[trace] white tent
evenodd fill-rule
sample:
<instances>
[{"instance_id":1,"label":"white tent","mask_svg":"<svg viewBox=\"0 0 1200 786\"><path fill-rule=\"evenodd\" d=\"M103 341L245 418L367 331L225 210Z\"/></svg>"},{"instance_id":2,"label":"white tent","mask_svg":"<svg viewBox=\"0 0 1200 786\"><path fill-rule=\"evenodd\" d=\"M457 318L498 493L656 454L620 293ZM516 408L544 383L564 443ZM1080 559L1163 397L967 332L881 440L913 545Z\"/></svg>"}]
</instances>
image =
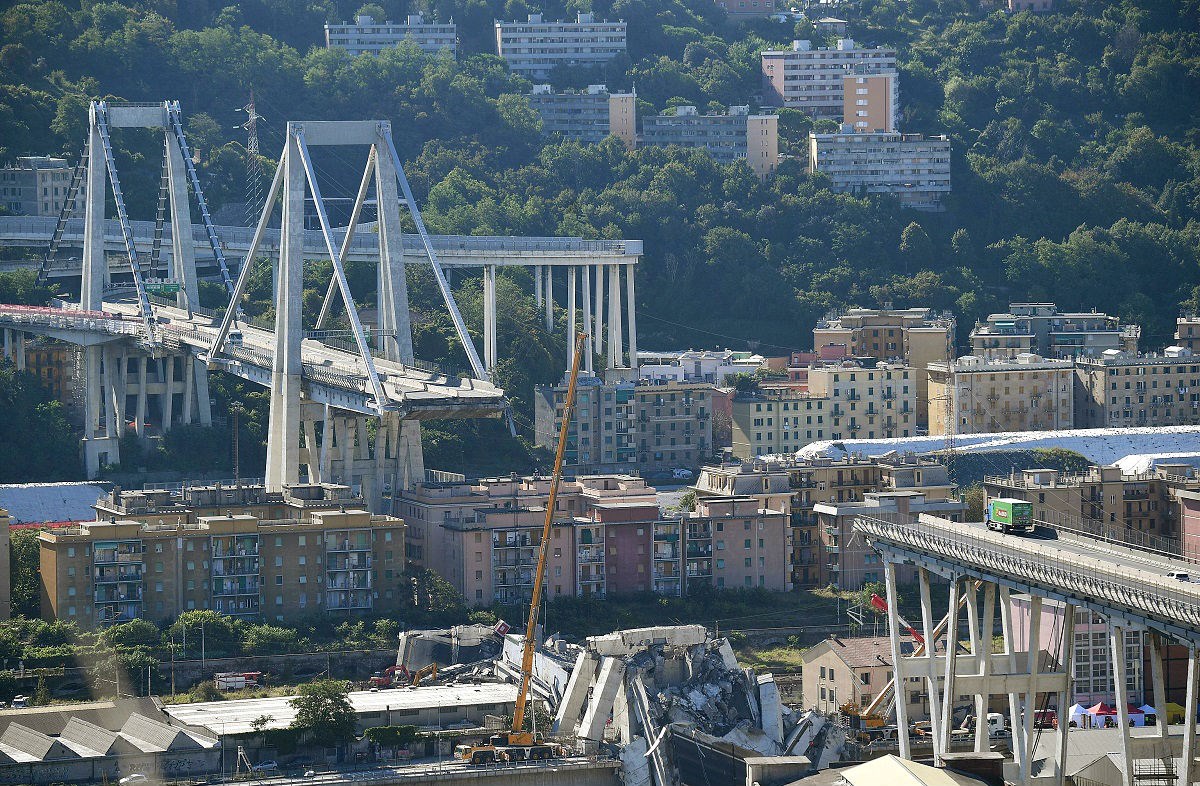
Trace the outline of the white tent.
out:
<instances>
[{"instance_id":1,"label":"white tent","mask_svg":"<svg viewBox=\"0 0 1200 786\"><path fill-rule=\"evenodd\" d=\"M1091 726L1091 716L1087 713L1087 709L1080 704L1076 703L1069 708L1068 722L1074 722L1078 728L1087 728Z\"/></svg>"}]
</instances>

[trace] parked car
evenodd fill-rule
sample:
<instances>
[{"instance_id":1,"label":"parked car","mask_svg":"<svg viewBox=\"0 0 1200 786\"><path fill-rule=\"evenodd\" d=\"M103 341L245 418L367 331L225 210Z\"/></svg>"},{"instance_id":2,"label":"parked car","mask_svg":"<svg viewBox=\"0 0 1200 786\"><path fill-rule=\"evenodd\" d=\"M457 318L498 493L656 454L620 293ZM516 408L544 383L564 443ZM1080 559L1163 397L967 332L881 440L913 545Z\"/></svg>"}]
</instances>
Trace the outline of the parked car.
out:
<instances>
[{"instance_id":1,"label":"parked car","mask_svg":"<svg viewBox=\"0 0 1200 786\"><path fill-rule=\"evenodd\" d=\"M138 773L134 773L122 778L118 782L120 786L130 786L133 784L143 784L148 782L149 778L144 774Z\"/></svg>"},{"instance_id":2,"label":"parked car","mask_svg":"<svg viewBox=\"0 0 1200 786\"><path fill-rule=\"evenodd\" d=\"M683 480L688 480L693 477L693 473L690 469L682 468L677 468L672 471L672 479Z\"/></svg>"},{"instance_id":3,"label":"parked car","mask_svg":"<svg viewBox=\"0 0 1200 786\"><path fill-rule=\"evenodd\" d=\"M268 760L261 762L253 767L253 771L258 772L273 772L278 771L279 768L277 762L273 760Z\"/></svg>"}]
</instances>

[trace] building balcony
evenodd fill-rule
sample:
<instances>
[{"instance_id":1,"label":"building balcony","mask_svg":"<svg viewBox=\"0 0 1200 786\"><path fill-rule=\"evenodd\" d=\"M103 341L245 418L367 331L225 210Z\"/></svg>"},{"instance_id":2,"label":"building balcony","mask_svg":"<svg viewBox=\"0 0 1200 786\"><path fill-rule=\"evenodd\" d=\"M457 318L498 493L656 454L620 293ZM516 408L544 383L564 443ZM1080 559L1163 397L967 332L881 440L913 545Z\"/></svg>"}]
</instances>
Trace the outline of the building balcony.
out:
<instances>
[{"instance_id":1,"label":"building balcony","mask_svg":"<svg viewBox=\"0 0 1200 786\"><path fill-rule=\"evenodd\" d=\"M226 583L219 586L215 581L212 591L212 597L226 597L248 595L252 595L257 596L262 588L258 582L235 583Z\"/></svg>"},{"instance_id":2,"label":"building balcony","mask_svg":"<svg viewBox=\"0 0 1200 786\"><path fill-rule=\"evenodd\" d=\"M126 589L120 589L112 587L99 587L95 588L93 596L94 602L98 603L121 602L140 602L143 598L143 589L140 585L135 587L130 587Z\"/></svg>"},{"instance_id":3,"label":"building balcony","mask_svg":"<svg viewBox=\"0 0 1200 786\"><path fill-rule=\"evenodd\" d=\"M706 544L702 545L698 544L688 544L686 551L688 558L705 557L710 557L712 554L712 544Z\"/></svg>"},{"instance_id":4,"label":"building balcony","mask_svg":"<svg viewBox=\"0 0 1200 786\"><path fill-rule=\"evenodd\" d=\"M127 570L117 571L109 569L96 569L93 580L94 584L115 584L132 583L141 584L143 577L143 573L139 565L137 570Z\"/></svg>"},{"instance_id":5,"label":"building balcony","mask_svg":"<svg viewBox=\"0 0 1200 786\"><path fill-rule=\"evenodd\" d=\"M94 553L94 565L139 563L142 562L142 552L139 550L135 552L115 552L108 550L101 550L97 549Z\"/></svg>"},{"instance_id":6,"label":"building balcony","mask_svg":"<svg viewBox=\"0 0 1200 786\"><path fill-rule=\"evenodd\" d=\"M677 560L679 557L679 553L678 549L668 549L666 550L655 550L652 557L656 560Z\"/></svg>"}]
</instances>

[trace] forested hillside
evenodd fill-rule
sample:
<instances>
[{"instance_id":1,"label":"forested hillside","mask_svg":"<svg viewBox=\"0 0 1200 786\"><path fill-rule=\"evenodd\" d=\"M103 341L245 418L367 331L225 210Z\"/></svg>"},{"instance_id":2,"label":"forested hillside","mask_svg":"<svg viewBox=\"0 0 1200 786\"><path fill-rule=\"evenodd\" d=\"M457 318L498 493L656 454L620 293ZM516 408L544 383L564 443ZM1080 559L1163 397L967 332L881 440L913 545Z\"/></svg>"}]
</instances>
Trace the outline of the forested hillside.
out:
<instances>
[{"instance_id":1,"label":"forested hillside","mask_svg":"<svg viewBox=\"0 0 1200 786\"><path fill-rule=\"evenodd\" d=\"M1012 300L1051 300L1066 308L1102 309L1144 324L1145 347L1168 343L1179 306L1197 307L1200 269L1200 3L1156 0L1062 2L1055 13L1010 15L966 2L867 0L844 12L856 40L900 49L903 130L952 136L954 191L945 214L915 214L890 201L833 194L823 177L806 175L803 160L785 160L776 176L761 184L744 165L718 167L703 153L649 148L628 153L614 139L595 147L546 143L524 98L530 83L510 75L489 49L493 18L514 19L539 9L552 18L568 17L587 4L444 0L383 3L366 11L395 20L416 9L460 25L461 58L426 59L409 47L358 59L321 47L323 22L350 19L359 3L261 0L224 7L204 0L93 3L32 2L0 4L0 161L31 152L79 155L90 97L182 101L208 195L218 205L244 199L243 106L252 87L263 115L263 154L276 156L287 119L389 118L432 229L445 232L625 237L645 240L646 254L638 272L640 345L748 346L770 353L810 344L813 321L830 308L851 305L926 305L955 311L963 339L976 319ZM759 51L812 31L764 20L747 27L733 26L709 0L593 0L597 16L628 20L630 53L599 73L567 68L554 76L559 87L606 81L613 88L636 88L642 113L681 103L756 103ZM564 350L536 327L526 281L515 276L500 285L502 378L528 416L530 385L561 374ZM157 191L158 151L148 144L123 170L134 213L150 214ZM431 307L418 317L418 354L461 365L446 321ZM786 109L780 123L787 150L802 152L810 123ZM477 280L457 281L468 318L479 313ZM357 161L326 160L325 170L336 177ZM433 301L433 289L416 280L416 291Z\"/></svg>"}]
</instances>

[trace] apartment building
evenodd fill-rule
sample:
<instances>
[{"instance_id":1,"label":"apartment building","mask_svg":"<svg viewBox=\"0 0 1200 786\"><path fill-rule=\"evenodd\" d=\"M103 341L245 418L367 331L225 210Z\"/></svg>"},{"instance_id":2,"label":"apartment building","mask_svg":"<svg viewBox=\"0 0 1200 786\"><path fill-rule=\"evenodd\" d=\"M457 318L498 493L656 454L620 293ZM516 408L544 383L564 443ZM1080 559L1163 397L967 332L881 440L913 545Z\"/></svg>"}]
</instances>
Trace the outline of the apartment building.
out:
<instances>
[{"instance_id":1,"label":"apartment building","mask_svg":"<svg viewBox=\"0 0 1200 786\"><path fill-rule=\"evenodd\" d=\"M716 0L716 5L727 13L730 19L735 21L759 18L775 13L776 4L774 0Z\"/></svg>"},{"instance_id":2,"label":"apartment building","mask_svg":"<svg viewBox=\"0 0 1200 786\"><path fill-rule=\"evenodd\" d=\"M1194 561L1200 560L1200 491L1180 490L1175 492L1175 497L1179 502L1180 533L1179 538L1179 553Z\"/></svg>"},{"instance_id":3,"label":"apartment building","mask_svg":"<svg viewBox=\"0 0 1200 786\"><path fill-rule=\"evenodd\" d=\"M843 78L843 122L853 128L855 133L882 132L896 132L899 112L898 75L894 72L875 72L861 66L855 66Z\"/></svg>"},{"instance_id":4,"label":"apartment building","mask_svg":"<svg viewBox=\"0 0 1200 786\"><path fill-rule=\"evenodd\" d=\"M949 362L955 358L956 324L954 316L925 308L893 309L867 309L853 308L840 313L833 313L818 321L813 331L814 347L818 352L830 347L845 346L850 356L859 357L868 356L884 361L901 360L914 370L916 429L928 429L928 364L932 362Z\"/></svg>"},{"instance_id":5,"label":"apartment building","mask_svg":"<svg viewBox=\"0 0 1200 786\"><path fill-rule=\"evenodd\" d=\"M545 22L541 14L530 14L526 23L495 21L494 25L498 55L507 62L512 73L536 80L545 80L558 65L602 66L626 50L626 22L596 22L593 14L580 12L575 22L559 21Z\"/></svg>"},{"instance_id":6,"label":"apartment building","mask_svg":"<svg viewBox=\"0 0 1200 786\"><path fill-rule=\"evenodd\" d=\"M802 653L803 664L802 685L805 708L835 715L844 704L852 703L861 708L868 707L893 680L893 654L888 636L847 638L832 636ZM907 716L912 722L929 718L928 698L920 677L909 678L903 693L907 701ZM915 641L905 634L900 643L902 656L912 656Z\"/></svg>"},{"instance_id":7,"label":"apartment building","mask_svg":"<svg viewBox=\"0 0 1200 786\"><path fill-rule=\"evenodd\" d=\"M1162 356L1153 355L1141 356L1109 350L1098 358L1078 358L1075 363L1075 425L1079 428L1105 428L1194 425L1200 424L1200 360L1181 347L1169 347Z\"/></svg>"},{"instance_id":8,"label":"apartment building","mask_svg":"<svg viewBox=\"0 0 1200 786\"><path fill-rule=\"evenodd\" d=\"M583 474L638 471L644 473L663 473L678 468L696 468L713 453L712 414L713 384L705 382L640 379L627 381L607 382L595 376L579 379L576 405L568 435L564 464L567 472ZM567 387L563 384L535 388L535 444L550 449L556 448Z\"/></svg>"},{"instance_id":9,"label":"apartment building","mask_svg":"<svg viewBox=\"0 0 1200 786\"><path fill-rule=\"evenodd\" d=\"M1182 533L1181 495L1200 491L1200 476L1192 465L1161 463L1149 472L1128 474L1118 466L1093 467L1083 474L1073 475L1050 469L1030 469L1005 475L984 477L984 488L988 498L1003 497L1019 499L1031 503L1035 519L1116 537L1132 544L1150 546L1164 551L1179 552Z\"/></svg>"},{"instance_id":10,"label":"apartment building","mask_svg":"<svg viewBox=\"0 0 1200 786\"><path fill-rule=\"evenodd\" d=\"M678 596L701 583L715 588L760 587L781 591L791 589L788 561L791 535L784 512L761 505L756 498L717 494L698 503L694 511L669 515L660 512L654 489L639 477L615 475L581 476L565 482L559 492L547 553L546 595L600 597L641 592ZM422 483L402 497L401 509L429 532L426 565L441 574L474 605L527 602L531 594L549 493L549 478L513 477L469 481L465 479Z\"/></svg>"},{"instance_id":11,"label":"apartment building","mask_svg":"<svg viewBox=\"0 0 1200 786\"><path fill-rule=\"evenodd\" d=\"M610 93L604 84L589 85L586 90L555 93L549 84L537 84L528 96L529 104L539 115L542 121L542 133L547 136L556 136L586 144L596 144L611 134L620 138L629 150L636 146L636 93Z\"/></svg>"},{"instance_id":12,"label":"apartment building","mask_svg":"<svg viewBox=\"0 0 1200 786\"><path fill-rule=\"evenodd\" d=\"M951 143L946 135L926 137L919 134L903 134L891 132L854 133L852 125L844 125L839 133L810 134L809 172L820 172L829 177L833 190L860 195L873 194L887 194L895 197L903 206L922 211L940 211L942 199L951 191Z\"/></svg>"},{"instance_id":13,"label":"apartment building","mask_svg":"<svg viewBox=\"0 0 1200 786\"><path fill-rule=\"evenodd\" d=\"M66 159L48 156L21 156L15 162L0 169L0 202L11 214L34 216L59 216L68 195L73 171ZM85 189L82 182L74 207L82 212Z\"/></svg>"},{"instance_id":14,"label":"apartment building","mask_svg":"<svg viewBox=\"0 0 1200 786\"><path fill-rule=\"evenodd\" d=\"M824 586L815 506L822 503L835 504L862 502L869 493L893 491L907 492L920 491L929 500L951 499L955 489L942 465L910 454L887 460L850 457L837 460L825 458L755 460L751 462L736 462L704 467L693 488L699 497L739 495L756 498L760 507L784 512L791 530L791 582L797 589Z\"/></svg>"},{"instance_id":15,"label":"apartment building","mask_svg":"<svg viewBox=\"0 0 1200 786\"><path fill-rule=\"evenodd\" d=\"M1185 314L1177 317L1177 325L1175 333L1175 345L1187 350L1193 354L1200 354L1200 315L1192 314Z\"/></svg>"},{"instance_id":16,"label":"apartment building","mask_svg":"<svg viewBox=\"0 0 1200 786\"><path fill-rule=\"evenodd\" d=\"M731 449L735 457L745 459L791 453L812 442L829 438L833 431L832 401L788 384L774 385L763 384L754 389L735 393L731 403Z\"/></svg>"},{"instance_id":17,"label":"apartment building","mask_svg":"<svg viewBox=\"0 0 1200 786\"><path fill-rule=\"evenodd\" d=\"M674 113L642 117L641 144L662 146L671 145L707 150L719 164L727 164L744 160L761 179L775 171L779 160L778 131L778 116L769 114L750 115L748 106L730 106L725 114L699 114L696 106L677 106Z\"/></svg>"},{"instance_id":18,"label":"apartment building","mask_svg":"<svg viewBox=\"0 0 1200 786\"><path fill-rule=\"evenodd\" d=\"M810 396L827 400L830 419L830 439L853 438L888 438L913 436L916 432L916 378L922 375L909 366L895 363L879 363L870 358L859 361L847 360L840 364L811 367L808 373L808 391Z\"/></svg>"},{"instance_id":19,"label":"apartment building","mask_svg":"<svg viewBox=\"0 0 1200 786\"><path fill-rule=\"evenodd\" d=\"M976 325L970 335L972 353L983 358L1011 358L1023 353L1036 353L1048 358L1098 357L1108 350L1137 353L1141 326L1122 324L1118 317L1096 312L1061 312L1054 303L1011 303L1008 312L989 315L985 323Z\"/></svg>"},{"instance_id":20,"label":"apartment building","mask_svg":"<svg viewBox=\"0 0 1200 786\"><path fill-rule=\"evenodd\" d=\"M79 347L49 338L37 337L31 341L26 341L23 352L24 358L24 370L35 376L46 391L55 399L69 409L77 406L80 393L75 383L77 372L76 364L80 359ZM18 368L23 367L18 363Z\"/></svg>"},{"instance_id":21,"label":"apartment building","mask_svg":"<svg viewBox=\"0 0 1200 786\"><path fill-rule=\"evenodd\" d=\"M860 73L896 73L896 50L887 48L865 48L848 38L838 39L836 47L814 47L809 40L794 40L790 50L768 50L761 53L762 89L765 103L802 110L816 119L831 119L842 123L851 121L844 114L845 107L844 78L852 69Z\"/></svg>"},{"instance_id":22,"label":"apartment building","mask_svg":"<svg viewBox=\"0 0 1200 786\"><path fill-rule=\"evenodd\" d=\"M966 503L957 499L927 497L926 492L914 490L894 490L867 493L861 501L817 504L814 508L817 520L816 530L819 540L817 551L821 586L832 585L843 590L858 590L865 584L882 582L884 577L881 556L860 536L853 532L854 521L861 516L877 516L893 522L898 519L915 522L922 513L953 521L961 521L966 509ZM897 582L913 584L917 579L915 566L897 565Z\"/></svg>"},{"instance_id":23,"label":"apartment building","mask_svg":"<svg viewBox=\"0 0 1200 786\"><path fill-rule=\"evenodd\" d=\"M268 520L238 513L160 521L156 518L98 520L39 533L43 618L75 621L85 628L101 627L138 618L165 620L191 609L210 609L227 615L283 621L288 615L318 612L348 615L399 610L407 596L404 580L404 522L397 518L373 515L365 510L313 510L303 519Z\"/></svg>"},{"instance_id":24,"label":"apartment building","mask_svg":"<svg viewBox=\"0 0 1200 786\"><path fill-rule=\"evenodd\" d=\"M935 435L1073 429L1074 363L1068 360L1048 360L1026 352L1012 360L987 360L974 356L966 356L951 362L935 362L928 365L929 433Z\"/></svg>"},{"instance_id":25,"label":"apartment building","mask_svg":"<svg viewBox=\"0 0 1200 786\"><path fill-rule=\"evenodd\" d=\"M413 43L424 53L433 54L446 51L455 56L457 45L457 30L454 22L446 23L426 22L421 14L408 15L406 23L380 22L367 15L356 16L354 23L326 24L324 28L327 48L342 48L352 56L364 54L376 54L407 42Z\"/></svg>"}]
</instances>

